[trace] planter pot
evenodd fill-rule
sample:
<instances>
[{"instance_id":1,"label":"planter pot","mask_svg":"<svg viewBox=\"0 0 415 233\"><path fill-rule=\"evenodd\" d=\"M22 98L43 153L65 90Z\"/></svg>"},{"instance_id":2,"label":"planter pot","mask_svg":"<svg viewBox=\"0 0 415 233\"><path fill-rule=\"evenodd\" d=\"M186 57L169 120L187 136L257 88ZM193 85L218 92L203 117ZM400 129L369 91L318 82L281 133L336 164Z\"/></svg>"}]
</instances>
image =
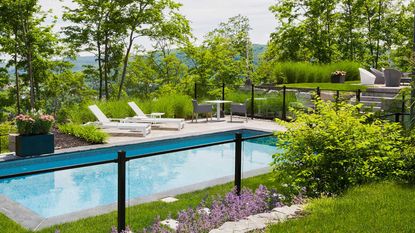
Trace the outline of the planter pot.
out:
<instances>
[{"instance_id":1,"label":"planter pot","mask_svg":"<svg viewBox=\"0 0 415 233\"><path fill-rule=\"evenodd\" d=\"M39 155L53 153L54 151L54 134L46 134L44 135L27 135L29 136L21 135L9 135L9 148L15 151L16 155L23 157Z\"/></svg>"},{"instance_id":2,"label":"planter pot","mask_svg":"<svg viewBox=\"0 0 415 233\"><path fill-rule=\"evenodd\" d=\"M343 75L338 75L340 76L331 76L331 83L343 83L345 82L345 78L347 78Z\"/></svg>"}]
</instances>

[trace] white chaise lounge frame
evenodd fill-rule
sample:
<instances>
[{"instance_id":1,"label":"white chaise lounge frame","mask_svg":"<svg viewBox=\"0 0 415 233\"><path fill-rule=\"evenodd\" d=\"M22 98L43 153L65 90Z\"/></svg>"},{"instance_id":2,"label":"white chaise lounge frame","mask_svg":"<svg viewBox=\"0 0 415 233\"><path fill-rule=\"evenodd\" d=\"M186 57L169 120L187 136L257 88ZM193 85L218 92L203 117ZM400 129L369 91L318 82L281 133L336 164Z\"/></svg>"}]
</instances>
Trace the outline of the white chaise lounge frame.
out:
<instances>
[{"instance_id":1,"label":"white chaise lounge frame","mask_svg":"<svg viewBox=\"0 0 415 233\"><path fill-rule=\"evenodd\" d=\"M361 82L362 85L373 85L375 84L376 76L369 71L361 68L359 68L359 70Z\"/></svg>"},{"instance_id":2,"label":"white chaise lounge frame","mask_svg":"<svg viewBox=\"0 0 415 233\"><path fill-rule=\"evenodd\" d=\"M162 124L172 124L176 125L177 129L180 130L184 127L185 123L185 119L181 118L160 118L148 117L152 115L150 114L145 114L138 106L135 102L128 102L128 104L137 116L127 118L126 117L125 122L141 123Z\"/></svg>"},{"instance_id":3,"label":"white chaise lounge frame","mask_svg":"<svg viewBox=\"0 0 415 233\"><path fill-rule=\"evenodd\" d=\"M151 124L126 122L125 119L110 119L100 110L98 106L94 105L89 106L89 108L94 115L98 120L99 121L94 123L94 125L101 128L106 129L112 129L129 130L133 132L138 132L145 136L151 133Z\"/></svg>"}]
</instances>

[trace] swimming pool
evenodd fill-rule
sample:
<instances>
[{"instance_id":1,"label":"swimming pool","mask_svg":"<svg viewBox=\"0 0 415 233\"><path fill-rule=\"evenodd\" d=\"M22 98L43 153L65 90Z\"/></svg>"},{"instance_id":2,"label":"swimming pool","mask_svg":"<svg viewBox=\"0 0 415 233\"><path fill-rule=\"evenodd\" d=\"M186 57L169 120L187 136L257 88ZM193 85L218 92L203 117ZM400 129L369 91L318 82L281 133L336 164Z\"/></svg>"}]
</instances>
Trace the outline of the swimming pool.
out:
<instances>
[{"instance_id":1,"label":"swimming pool","mask_svg":"<svg viewBox=\"0 0 415 233\"><path fill-rule=\"evenodd\" d=\"M0 194L32 211L43 218L53 217L80 211L114 203L117 201L117 167L115 163L101 165L47 173L43 174L0 180ZM134 199L227 176L234 175L234 142L210 147L131 160L127 164L127 199ZM115 159L117 155L117 151L121 149L127 151L127 157L139 155L153 152L223 141L233 139L235 131L230 131L186 138L166 140L151 142L86 151L76 152L31 159L27 159L0 163L0 175L6 175L26 171L31 171L78 164ZM243 146L243 172L268 167L272 159L272 154L277 152L274 141L263 139L244 141ZM247 137L265 133L260 131L242 130L243 136Z\"/></svg>"}]
</instances>

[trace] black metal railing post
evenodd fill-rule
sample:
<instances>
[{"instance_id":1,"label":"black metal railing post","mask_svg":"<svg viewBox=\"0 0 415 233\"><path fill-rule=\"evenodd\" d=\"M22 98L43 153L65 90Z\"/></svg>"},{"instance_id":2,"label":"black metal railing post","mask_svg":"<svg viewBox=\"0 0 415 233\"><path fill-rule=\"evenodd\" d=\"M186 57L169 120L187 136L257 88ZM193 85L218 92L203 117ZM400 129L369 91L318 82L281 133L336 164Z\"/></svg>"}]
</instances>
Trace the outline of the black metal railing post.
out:
<instances>
[{"instance_id":1,"label":"black metal railing post","mask_svg":"<svg viewBox=\"0 0 415 233\"><path fill-rule=\"evenodd\" d=\"M123 232L126 228L126 152L124 151L119 151L118 154L118 162L117 160L118 168L118 228L118 232Z\"/></svg>"},{"instance_id":2,"label":"black metal railing post","mask_svg":"<svg viewBox=\"0 0 415 233\"><path fill-rule=\"evenodd\" d=\"M251 95L251 118L254 119L254 88L255 88L254 84L252 84Z\"/></svg>"},{"instance_id":3,"label":"black metal railing post","mask_svg":"<svg viewBox=\"0 0 415 233\"><path fill-rule=\"evenodd\" d=\"M283 89L283 94L282 109L282 120L284 120L285 122L286 118L286 87L284 84Z\"/></svg>"},{"instance_id":4,"label":"black metal railing post","mask_svg":"<svg viewBox=\"0 0 415 233\"><path fill-rule=\"evenodd\" d=\"M194 99L197 100L197 84L195 81L194 86Z\"/></svg>"},{"instance_id":5,"label":"black metal railing post","mask_svg":"<svg viewBox=\"0 0 415 233\"><path fill-rule=\"evenodd\" d=\"M320 97L321 97L321 94L320 87L317 87L316 92L317 96Z\"/></svg>"},{"instance_id":6,"label":"black metal railing post","mask_svg":"<svg viewBox=\"0 0 415 233\"><path fill-rule=\"evenodd\" d=\"M406 110L405 107L406 107L405 104L405 93L402 93L402 105L401 107L402 121L401 121L403 124L404 120Z\"/></svg>"},{"instance_id":7,"label":"black metal railing post","mask_svg":"<svg viewBox=\"0 0 415 233\"><path fill-rule=\"evenodd\" d=\"M225 84L223 81L222 86L222 99L224 102L225 98ZM221 109L224 113L225 109L225 105L223 102L221 105Z\"/></svg>"},{"instance_id":8,"label":"black metal railing post","mask_svg":"<svg viewBox=\"0 0 415 233\"><path fill-rule=\"evenodd\" d=\"M400 113L395 113L395 122L398 123L400 122Z\"/></svg>"},{"instance_id":9,"label":"black metal railing post","mask_svg":"<svg viewBox=\"0 0 415 233\"><path fill-rule=\"evenodd\" d=\"M241 186L242 166L242 134L240 133L236 133L235 136L235 178L234 182L236 189L237 194L239 197L241 190Z\"/></svg>"},{"instance_id":10,"label":"black metal railing post","mask_svg":"<svg viewBox=\"0 0 415 233\"><path fill-rule=\"evenodd\" d=\"M356 98L357 102L360 102L361 91L359 88L356 93Z\"/></svg>"},{"instance_id":11,"label":"black metal railing post","mask_svg":"<svg viewBox=\"0 0 415 233\"><path fill-rule=\"evenodd\" d=\"M338 90L336 90L336 103L338 103L340 98L340 91Z\"/></svg>"}]
</instances>

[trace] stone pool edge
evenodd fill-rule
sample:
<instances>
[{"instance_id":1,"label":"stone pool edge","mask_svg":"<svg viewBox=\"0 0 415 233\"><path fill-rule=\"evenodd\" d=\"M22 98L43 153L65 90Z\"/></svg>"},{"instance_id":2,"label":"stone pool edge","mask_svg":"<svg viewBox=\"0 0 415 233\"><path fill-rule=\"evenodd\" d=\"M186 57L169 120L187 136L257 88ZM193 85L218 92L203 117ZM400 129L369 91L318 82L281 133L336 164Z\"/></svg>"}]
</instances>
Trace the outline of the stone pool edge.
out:
<instances>
[{"instance_id":1,"label":"stone pool edge","mask_svg":"<svg viewBox=\"0 0 415 233\"><path fill-rule=\"evenodd\" d=\"M117 203L110 204L63 215L47 218L40 216L29 209L10 199L4 196L0 195L0 212L27 229L36 231L56 225L75 221L86 218L106 214L117 210ZM157 201L168 196L174 196L191 192L227 183L233 181L234 177L233 175L211 180L177 188L143 197L136 198L129 201L126 203L132 206L145 203ZM265 174L270 172L270 167L261 168L249 171L243 173L243 178L247 178Z\"/></svg>"},{"instance_id":2,"label":"stone pool edge","mask_svg":"<svg viewBox=\"0 0 415 233\"><path fill-rule=\"evenodd\" d=\"M245 130L260 131L264 132L269 133L275 132L275 130L260 128L249 126L233 126L235 127L230 127L226 129L218 129L206 131L202 133L198 132L191 132L184 134L178 136L176 135L163 136L154 138L142 139L138 142L134 141L122 142L118 143L106 144L92 145L76 147L57 150L51 154L47 154L29 157L19 157L15 155L11 155L0 157L0 163L4 162L34 158L46 157L63 154L70 153L86 151L100 149L106 149L114 147L133 145L150 142L173 139L177 139L195 136L199 136L208 134L228 132L228 131Z\"/></svg>"}]
</instances>

